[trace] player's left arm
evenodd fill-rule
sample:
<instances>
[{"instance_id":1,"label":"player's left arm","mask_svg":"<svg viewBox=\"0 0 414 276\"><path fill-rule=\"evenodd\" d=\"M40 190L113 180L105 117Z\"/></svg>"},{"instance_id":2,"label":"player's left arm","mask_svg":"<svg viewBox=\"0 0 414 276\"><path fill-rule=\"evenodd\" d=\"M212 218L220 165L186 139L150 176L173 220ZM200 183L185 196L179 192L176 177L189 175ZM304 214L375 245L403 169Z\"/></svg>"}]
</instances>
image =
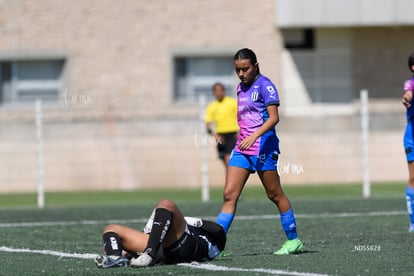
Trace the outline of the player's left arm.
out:
<instances>
[{"instance_id":1,"label":"player's left arm","mask_svg":"<svg viewBox=\"0 0 414 276\"><path fill-rule=\"evenodd\" d=\"M186 215L185 219L187 224L196 227L200 229L207 234L213 243L215 245L216 245L220 253L225 247L226 241L226 234L222 226L214 222L195 217L187 217Z\"/></svg>"},{"instance_id":2,"label":"player's left arm","mask_svg":"<svg viewBox=\"0 0 414 276\"><path fill-rule=\"evenodd\" d=\"M223 227L218 224L211 221L206 220L202 220L202 224L199 228L206 233L207 233L214 245L216 245L220 252L224 250L226 242L226 234L223 228Z\"/></svg>"}]
</instances>

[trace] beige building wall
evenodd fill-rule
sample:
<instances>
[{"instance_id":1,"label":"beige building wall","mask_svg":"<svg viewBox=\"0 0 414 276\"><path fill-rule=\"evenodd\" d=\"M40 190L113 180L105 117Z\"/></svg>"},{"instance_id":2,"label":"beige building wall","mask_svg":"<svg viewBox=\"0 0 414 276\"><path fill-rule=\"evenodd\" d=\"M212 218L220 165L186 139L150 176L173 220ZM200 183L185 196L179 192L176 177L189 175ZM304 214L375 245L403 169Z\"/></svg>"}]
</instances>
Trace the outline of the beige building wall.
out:
<instances>
[{"instance_id":1,"label":"beige building wall","mask_svg":"<svg viewBox=\"0 0 414 276\"><path fill-rule=\"evenodd\" d=\"M223 1L219 0L205 1L198 0L170 1L165 0L149 1L88 0L79 2L43 0L39 1L4 1L0 19L0 61L51 58L65 58L65 76L59 104L44 104L43 112L44 122L45 190L95 189L128 189L167 186L199 187L200 179L199 150L193 139L200 127L198 104L175 103L173 92L173 58L176 53L192 55L227 55L231 57L239 48L248 47L254 49L260 59L262 71L277 82L278 76L278 50L280 46L279 34L274 25L275 2L271 0L261 1L260 6L253 0ZM2 156L11 156L0 160L1 192L34 191L36 183L36 147L33 104L16 106L0 106ZM225 171L216 156L214 145L209 147L210 173L211 184L222 185Z\"/></svg>"},{"instance_id":2,"label":"beige building wall","mask_svg":"<svg viewBox=\"0 0 414 276\"><path fill-rule=\"evenodd\" d=\"M179 116L193 117L197 114L194 107L174 104L173 96L172 59L175 52L186 52L190 55L196 52L207 54L216 53L234 54L239 48L249 47L255 50L260 60L263 71L277 82L278 76L278 53L280 45L279 33L274 26L275 0L264 0L258 6L254 0L228 1L214 0L210 1L192 0L176 1L160 0L154 1L116 0L91 0L75 2L44 0L38 1L18 1L5 1L3 11L0 15L0 58L5 59L12 57L39 57L50 55L63 56L67 61L67 76L65 85L68 95L88 95L93 105L85 107L87 115L102 115L109 109L113 111L115 116L130 117ZM1 108L0 119L11 113L23 112ZM61 98L63 109L65 104L63 94Z\"/></svg>"}]
</instances>

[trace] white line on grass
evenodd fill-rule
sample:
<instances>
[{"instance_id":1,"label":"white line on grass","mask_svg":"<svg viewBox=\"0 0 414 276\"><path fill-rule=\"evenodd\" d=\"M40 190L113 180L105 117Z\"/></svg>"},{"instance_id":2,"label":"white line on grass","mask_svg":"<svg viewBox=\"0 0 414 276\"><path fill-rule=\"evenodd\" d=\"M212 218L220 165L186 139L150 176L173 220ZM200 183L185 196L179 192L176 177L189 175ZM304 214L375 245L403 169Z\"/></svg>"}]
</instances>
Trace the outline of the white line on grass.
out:
<instances>
[{"instance_id":1,"label":"white line on grass","mask_svg":"<svg viewBox=\"0 0 414 276\"><path fill-rule=\"evenodd\" d=\"M98 225L100 224L104 225L112 223L124 224L127 223L146 223L148 219L146 218L142 218L140 219L116 220L92 220L70 221L56 221L34 222L27 222L5 223L0 223L0 228L25 227L32 227L57 226L80 225ZM381 211L376 212L355 212L333 213L309 214L296 214L297 218L335 218L358 217L364 217L387 216L394 216L405 215L408 213L405 211ZM276 219L278 215L274 214L272 215L236 215L236 220L251 220L272 219ZM206 217L206 219L215 220L215 217Z\"/></svg>"},{"instance_id":2,"label":"white line on grass","mask_svg":"<svg viewBox=\"0 0 414 276\"><path fill-rule=\"evenodd\" d=\"M1 252L22 253L29 253L46 255L50 255L54 256L71 258L86 259L93 259L97 257L99 255L95 254L91 254L71 253L66 253L57 251L49 250L34 250L26 248L13 248L2 246L1 245L0 250Z\"/></svg>"},{"instance_id":3,"label":"white line on grass","mask_svg":"<svg viewBox=\"0 0 414 276\"><path fill-rule=\"evenodd\" d=\"M324 276L327 274L321 274L301 272L290 271L270 269L258 268L249 268L251 269L233 267L219 266L212 264L196 264L182 263L177 265L187 267L194 268L211 271L224 271L247 272L264 273L268 274L279 275L284 275L307 276ZM75 253L68 253L50 250L34 250L26 248L13 248L2 246L0 248L0 252L22 253L26 253L47 255L56 256L60 258L66 257L67 258L73 258L93 260L99 255L93 254L85 253L87 254Z\"/></svg>"},{"instance_id":4,"label":"white line on grass","mask_svg":"<svg viewBox=\"0 0 414 276\"><path fill-rule=\"evenodd\" d=\"M283 270L268 269L258 268L252 268L248 269L244 268L240 268L221 266L216 265L212 264L197 264L195 265L187 263L181 263L180 266L184 266L189 267L201 269L212 271L227 271L246 272L263 273L277 275L286 275L307 276L326 276L327 274L308 273L306 272L287 271Z\"/></svg>"},{"instance_id":5,"label":"white line on grass","mask_svg":"<svg viewBox=\"0 0 414 276\"><path fill-rule=\"evenodd\" d=\"M0 223L0 228L23 227L47 226L58 226L81 225L91 225L108 224L115 223L119 224L130 223L146 223L148 220L148 218L141 218L143 219L139 219L117 220L91 220L69 221L52 221L36 222L4 223Z\"/></svg>"},{"instance_id":6,"label":"white line on grass","mask_svg":"<svg viewBox=\"0 0 414 276\"><path fill-rule=\"evenodd\" d=\"M332 213L309 214L295 214L296 219L297 218L335 218L356 217L365 217L386 216L390 216L407 215L407 211L378 211L376 212L354 212ZM273 219L277 217L276 215L264 215L258 216L254 215L244 216L243 215L239 216L236 215L236 219L244 220L261 219Z\"/></svg>"}]
</instances>

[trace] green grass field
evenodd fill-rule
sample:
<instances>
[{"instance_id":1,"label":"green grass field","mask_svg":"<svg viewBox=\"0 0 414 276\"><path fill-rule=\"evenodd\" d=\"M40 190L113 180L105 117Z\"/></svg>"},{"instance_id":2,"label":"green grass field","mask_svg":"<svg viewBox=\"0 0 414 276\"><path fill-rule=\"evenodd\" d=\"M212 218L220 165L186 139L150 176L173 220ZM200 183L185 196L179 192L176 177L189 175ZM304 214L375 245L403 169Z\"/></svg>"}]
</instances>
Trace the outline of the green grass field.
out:
<instances>
[{"instance_id":1,"label":"green grass field","mask_svg":"<svg viewBox=\"0 0 414 276\"><path fill-rule=\"evenodd\" d=\"M408 233L408 218L405 205L403 184L378 184L372 186L372 199L361 199L361 187L357 185L325 186L289 186L285 189L295 209L299 234L305 246L305 252L297 255L277 256L272 254L285 240L275 207L267 200L261 187L247 187L239 204L236 218L230 230L226 251L232 254L198 266L170 265L137 269L131 268L97 269L92 260L93 255L102 253L101 229L109 222L117 220L127 225L141 229L157 200L163 197L168 197L176 201L185 214L213 219L219 210L221 203L221 189L211 190L211 201L207 203L200 202L200 190L170 190L118 192L48 193L46 197L47 208L36 209L36 195L0 195L0 275L214 275L400 275L414 275L412 263L412 247L414 235Z\"/></svg>"}]
</instances>

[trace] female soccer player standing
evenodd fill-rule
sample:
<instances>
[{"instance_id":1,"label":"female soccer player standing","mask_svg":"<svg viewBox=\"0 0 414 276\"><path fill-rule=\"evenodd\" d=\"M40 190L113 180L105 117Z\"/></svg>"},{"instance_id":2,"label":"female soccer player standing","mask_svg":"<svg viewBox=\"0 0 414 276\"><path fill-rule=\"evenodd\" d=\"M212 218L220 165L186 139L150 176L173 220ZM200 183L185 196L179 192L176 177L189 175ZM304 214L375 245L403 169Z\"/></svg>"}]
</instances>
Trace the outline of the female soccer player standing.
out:
<instances>
[{"instance_id":1,"label":"female soccer player standing","mask_svg":"<svg viewBox=\"0 0 414 276\"><path fill-rule=\"evenodd\" d=\"M409 232L414 233L414 179L414 107L413 103L414 83L414 75L411 78L404 82L404 93L402 99L403 104L407 109L406 113L407 119L407 124L404 137L404 146L407 160L408 164L409 175L408 184L406 190L406 196L407 206L410 222ZM409 56L408 63L410 71L414 73L414 52Z\"/></svg>"},{"instance_id":2,"label":"female soccer player standing","mask_svg":"<svg viewBox=\"0 0 414 276\"><path fill-rule=\"evenodd\" d=\"M275 126L279 120L278 108L279 104L279 97L275 85L266 77L260 74L259 65L255 54L252 50L245 48L238 51L234 57L234 65L236 73L241 81L237 88L239 137L229 161L224 191L222 208L216 220L227 232L234 218L239 197L250 173L257 172L269 199L277 206L280 214L280 221L288 239L275 254L283 255L301 252L303 248L302 242L297 237L295 217L289 200L282 190L277 169L277 163L279 151L279 141L275 131Z\"/></svg>"}]
</instances>

